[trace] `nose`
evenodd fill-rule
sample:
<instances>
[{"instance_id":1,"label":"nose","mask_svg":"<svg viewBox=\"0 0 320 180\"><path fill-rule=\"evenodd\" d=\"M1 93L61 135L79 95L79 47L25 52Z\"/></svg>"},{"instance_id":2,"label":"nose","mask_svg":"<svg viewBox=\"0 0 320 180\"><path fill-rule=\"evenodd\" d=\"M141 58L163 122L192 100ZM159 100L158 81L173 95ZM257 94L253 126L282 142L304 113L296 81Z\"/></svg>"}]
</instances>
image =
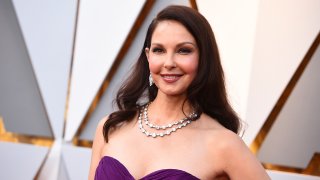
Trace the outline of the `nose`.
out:
<instances>
[{"instance_id":1,"label":"nose","mask_svg":"<svg viewBox=\"0 0 320 180\"><path fill-rule=\"evenodd\" d=\"M176 67L176 65L174 57L174 53L168 53L167 57L165 57L164 66L164 68L168 69L172 69Z\"/></svg>"}]
</instances>

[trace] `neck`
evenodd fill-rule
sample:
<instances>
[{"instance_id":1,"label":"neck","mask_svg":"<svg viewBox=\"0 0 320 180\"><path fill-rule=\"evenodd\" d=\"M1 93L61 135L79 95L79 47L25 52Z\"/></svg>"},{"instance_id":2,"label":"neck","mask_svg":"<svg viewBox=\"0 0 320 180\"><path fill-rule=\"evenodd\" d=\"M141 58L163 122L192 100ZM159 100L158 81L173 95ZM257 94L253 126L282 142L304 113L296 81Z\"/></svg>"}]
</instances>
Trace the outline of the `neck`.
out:
<instances>
[{"instance_id":1,"label":"neck","mask_svg":"<svg viewBox=\"0 0 320 180\"><path fill-rule=\"evenodd\" d=\"M184 102L186 98L186 96L171 96L165 95L161 93L158 93L157 97L155 99L149 106L148 110L148 114L150 121L151 121L158 124L167 124L181 119L185 117L184 112L187 116L188 115L192 112L192 109L188 101Z\"/></svg>"}]
</instances>

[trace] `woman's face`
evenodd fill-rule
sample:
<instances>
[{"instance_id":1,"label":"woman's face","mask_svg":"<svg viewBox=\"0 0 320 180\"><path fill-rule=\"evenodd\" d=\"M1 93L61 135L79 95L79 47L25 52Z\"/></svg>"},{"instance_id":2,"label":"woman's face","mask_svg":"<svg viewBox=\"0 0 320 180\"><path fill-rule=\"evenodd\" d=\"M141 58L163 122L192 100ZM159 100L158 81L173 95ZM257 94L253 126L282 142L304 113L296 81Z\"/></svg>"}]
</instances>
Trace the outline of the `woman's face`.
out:
<instances>
[{"instance_id":1,"label":"woman's face","mask_svg":"<svg viewBox=\"0 0 320 180\"><path fill-rule=\"evenodd\" d=\"M151 44L150 48L146 48L146 54L148 59L150 71L153 78L154 82L160 91L165 94L173 96L180 95L185 95L187 89L197 74L197 71L199 59L199 53L198 48L196 42L194 38L183 25L176 21L169 20L165 20L158 23L153 33L151 40Z\"/></svg>"}]
</instances>

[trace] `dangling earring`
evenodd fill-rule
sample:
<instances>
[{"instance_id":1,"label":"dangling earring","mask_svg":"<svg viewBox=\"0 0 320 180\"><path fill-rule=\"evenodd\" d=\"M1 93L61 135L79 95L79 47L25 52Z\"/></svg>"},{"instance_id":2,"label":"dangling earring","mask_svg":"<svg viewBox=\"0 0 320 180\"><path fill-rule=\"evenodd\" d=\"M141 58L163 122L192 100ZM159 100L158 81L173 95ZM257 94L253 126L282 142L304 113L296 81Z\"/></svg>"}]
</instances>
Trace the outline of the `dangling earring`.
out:
<instances>
[{"instance_id":1,"label":"dangling earring","mask_svg":"<svg viewBox=\"0 0 320 180\"><path fill-rule=\"evenodd\" d=\"M152 86L154 82L153 83L153 79L150 72L149 79L149 86Z\"/></svg>"}]
</instances>

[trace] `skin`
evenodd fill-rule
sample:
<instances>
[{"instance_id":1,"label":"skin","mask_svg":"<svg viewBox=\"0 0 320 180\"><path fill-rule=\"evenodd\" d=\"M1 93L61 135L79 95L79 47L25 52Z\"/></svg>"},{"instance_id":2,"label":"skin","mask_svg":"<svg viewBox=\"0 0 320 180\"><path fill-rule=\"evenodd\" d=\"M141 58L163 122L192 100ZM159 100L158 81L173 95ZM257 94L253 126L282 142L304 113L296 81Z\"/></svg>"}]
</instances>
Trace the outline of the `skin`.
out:
<instances>
[{"instance_id":1,"label":"skin","mask_svg":"<svg viewBox=\"0 0 320 180\"><path fill-rule=\"evenodd\" d=\"M215 120L203 113L198 120L170 135L162 138L155 138L147 137L138 130L137 115L132 121L122 124L115 130L110 133L109 142L105 143L102 132L104 123L108 118L102 119L98 124L92 148L92 155L89 179L94 179L95 170L100 160L103 156L112 156L122 163L137 180L159 169L179 169L189 173L201 179L270 179L261 165L240 138L234 133L226 129ZM177 22L167 20L159 23L156 28L152 36L151 47L145 50L148 58L149 66L152 76L156 85L159 89L158 94L154 101L149 106L148 112L149 120L153 123L163 125L183 118L182 106L186 96L186 90L194 78L197 74L197 70L199 58L199 51L195 39L187 30L184 26ZM186 114L192 112L192 108L187 101L183 108Z\"/></svg>"}]
</instances>

